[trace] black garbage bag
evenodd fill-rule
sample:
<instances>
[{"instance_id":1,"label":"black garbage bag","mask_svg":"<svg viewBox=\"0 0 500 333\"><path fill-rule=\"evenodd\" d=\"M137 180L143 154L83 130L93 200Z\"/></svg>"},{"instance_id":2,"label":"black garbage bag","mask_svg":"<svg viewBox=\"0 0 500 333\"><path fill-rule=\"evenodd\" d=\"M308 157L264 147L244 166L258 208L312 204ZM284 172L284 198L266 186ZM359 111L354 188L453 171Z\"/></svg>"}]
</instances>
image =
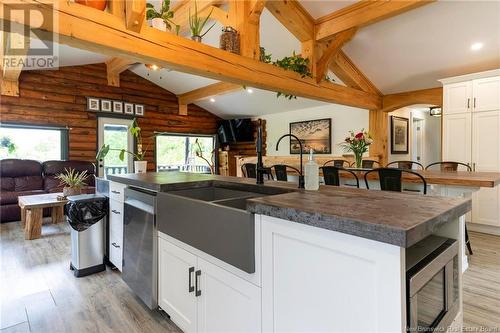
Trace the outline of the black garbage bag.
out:
<instances>
[{"instance_id":1,"label":"black garbage bag","mask_svg":"<svg viewBox=\"0 0 500 333\"><path fill-rule=\"evenodd\" d=\"M108 214L108 207L107 198L103 196L94 194L84 194L86 195L68 196L68 202L65 206L65 213L67 216L67 220L72 228L77 231L84 231L91 226L96 223Z\"/></svg>"}]
</instances>

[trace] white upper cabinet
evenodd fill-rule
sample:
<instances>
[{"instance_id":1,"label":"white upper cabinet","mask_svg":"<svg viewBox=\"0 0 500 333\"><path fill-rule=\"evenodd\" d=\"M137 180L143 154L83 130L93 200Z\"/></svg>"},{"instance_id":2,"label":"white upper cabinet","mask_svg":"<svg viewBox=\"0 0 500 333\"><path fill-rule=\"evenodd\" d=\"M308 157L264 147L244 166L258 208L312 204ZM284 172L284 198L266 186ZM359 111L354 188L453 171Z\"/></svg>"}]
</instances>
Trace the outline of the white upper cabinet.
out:
<instances>
[{"instance_id":1,"label":"white upper cabinet","mask_svg":"<svg viewBox=\"0 0 500 333\"><path fill-rule=\"evenodd\" d=\"M465 82L455 83L444 86L443 90L443 94L444 100L443 102L444 114L453 114L469 112L471 111L472 95L472 81L467 81Z\"/></svg>"},{"instance_id":2,"label":"white upper cabinet","mask_svg":"<svg viewBox=\"0 0 500 333\"><path fill-rule=\"evenodd\" d=\"M488 78L478 79L472 81L473 87L473 99L472 103L474 112L500 110L500 77L490 77Z\"/></svg>"}]
</instances>

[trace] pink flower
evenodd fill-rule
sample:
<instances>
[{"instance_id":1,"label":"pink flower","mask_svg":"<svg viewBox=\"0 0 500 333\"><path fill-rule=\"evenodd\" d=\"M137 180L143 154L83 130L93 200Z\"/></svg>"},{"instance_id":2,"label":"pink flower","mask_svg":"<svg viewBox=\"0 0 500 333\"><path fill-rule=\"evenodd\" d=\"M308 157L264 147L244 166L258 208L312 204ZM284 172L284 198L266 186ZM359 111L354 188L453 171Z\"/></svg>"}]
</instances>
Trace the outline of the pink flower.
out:
<instances>
[{"instance_id":1,"label":"pink flower","mask_svg":"<svg viewBox=\"0 0 500 333\"><path fill-rule=\"evenodd\" d=\"M356 134L355 138L359 140L360 139L362 139L364 134L361 132L360 132Z\"/></svg>"}]
</instances>

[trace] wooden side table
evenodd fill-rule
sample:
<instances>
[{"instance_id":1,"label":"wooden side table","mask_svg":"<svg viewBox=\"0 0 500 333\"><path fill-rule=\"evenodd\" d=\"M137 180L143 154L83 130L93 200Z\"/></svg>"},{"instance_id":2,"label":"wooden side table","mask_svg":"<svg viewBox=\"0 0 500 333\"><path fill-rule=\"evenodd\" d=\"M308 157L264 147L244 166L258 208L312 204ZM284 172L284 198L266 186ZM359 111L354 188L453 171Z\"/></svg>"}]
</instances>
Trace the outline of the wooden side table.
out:
<instances>
[{"instance_id":1,"label":"wooden side table","mask_svg":"<svg viewBox=\"0 0 500 333\"><path fill-rule=\"evenodd\" d=\"M24 228L25 232L25 239L30 240L40 238L42 225L43 211L44 208L52 208L52 223L58 223L64 221L64 205L69 201L65 200L58 200L57 197L62 195L62 193L49 193L51 194L46 194L23 196L18 197L18 203L21 209L21 224Z\"/></svg>"}]
</instances>

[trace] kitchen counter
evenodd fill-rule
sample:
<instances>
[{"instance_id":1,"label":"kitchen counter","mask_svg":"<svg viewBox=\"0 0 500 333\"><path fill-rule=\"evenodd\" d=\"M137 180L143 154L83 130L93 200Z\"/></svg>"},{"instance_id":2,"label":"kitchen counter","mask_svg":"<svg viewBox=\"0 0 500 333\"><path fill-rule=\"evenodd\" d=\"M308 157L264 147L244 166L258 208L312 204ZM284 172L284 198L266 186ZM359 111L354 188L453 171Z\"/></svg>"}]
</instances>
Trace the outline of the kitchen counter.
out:
<instances>
[{"instance_id":1,"label":"kitchen counter","mask_svg":"<svg viewBox=\"0 0 500 333\"><path fill-rule=\"evenodd\" d=\"M274 217L320 228L335 231L406 248L429 236L446 223L463 215L471 209L471 199L425 196L411 194L328 186L321 186L319 191L306 191L297 189L294 183L268 181L265 185L256 185L254 179L171 172L161 173L152 173L117 175L108 176L109 180L154 191L163 192L174 190L206 186L214 182L226 187L243 188L250 191L257 186L261 189L278 187L284 189L290 189L289 193L254 198L247 201L247 210L253 213Z\"/></svg>"}]
</instances>

